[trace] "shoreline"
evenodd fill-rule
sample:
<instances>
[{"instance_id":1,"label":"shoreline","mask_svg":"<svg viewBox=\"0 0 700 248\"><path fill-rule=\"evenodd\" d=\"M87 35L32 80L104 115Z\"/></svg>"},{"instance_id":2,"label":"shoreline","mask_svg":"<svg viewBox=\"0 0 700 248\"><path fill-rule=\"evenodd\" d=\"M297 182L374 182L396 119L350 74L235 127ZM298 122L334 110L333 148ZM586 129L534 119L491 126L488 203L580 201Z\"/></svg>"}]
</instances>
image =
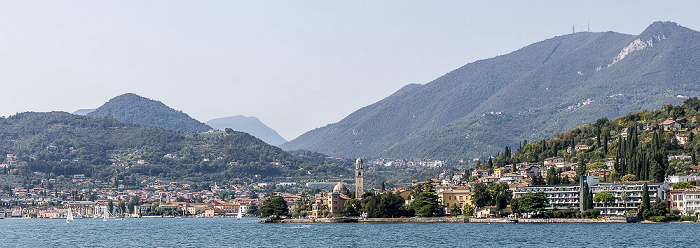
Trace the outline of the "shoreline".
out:
<instances>
[{"instance_id":1,"label":"shoreline","mask_svg":"<svg viewBox=\"0 0 700 248\"><path fill-rule=\"evenodd\" d=\"M432 217L426 217L422 218L328 218L306 219L287 219L271 220L267 219L259 220L260 223L295 223L299 224L326 223L515 223L513 224L522 223L530 224L533 223L617 223L627 223L626 219L573 219L563 218L541 219L517 219L495 218L482 219L476 218L454 218Z\"/></svg>"}]
</instances>

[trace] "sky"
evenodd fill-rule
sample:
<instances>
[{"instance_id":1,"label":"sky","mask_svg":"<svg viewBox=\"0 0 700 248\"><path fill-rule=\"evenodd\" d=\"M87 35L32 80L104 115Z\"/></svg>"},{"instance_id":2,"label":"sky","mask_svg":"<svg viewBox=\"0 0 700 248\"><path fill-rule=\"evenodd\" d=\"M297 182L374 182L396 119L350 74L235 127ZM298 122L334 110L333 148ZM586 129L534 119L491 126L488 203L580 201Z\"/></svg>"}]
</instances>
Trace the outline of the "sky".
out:
<instances>
[{"instance_id":1,"label":"sky","mask_svg":"<svg viewBox=\"0 0 700 248\"><path fill-rule=\"evenodd\" d=\"M613 31L628 34L639 34L654 21L672 21L695 30L700 30L700 1L329 1L99 1L10 1L0 0L0 117L28 111L73 111L85 108L96 108L115 96L132 93L160 101L203 122L216 118L240 115L255 116L289 140L313 129L337 122L354 111L383 99L408 83L424 84L468 63L505 54L542 40L587 29L593 32Z\"/></svg>"}]
</instances>

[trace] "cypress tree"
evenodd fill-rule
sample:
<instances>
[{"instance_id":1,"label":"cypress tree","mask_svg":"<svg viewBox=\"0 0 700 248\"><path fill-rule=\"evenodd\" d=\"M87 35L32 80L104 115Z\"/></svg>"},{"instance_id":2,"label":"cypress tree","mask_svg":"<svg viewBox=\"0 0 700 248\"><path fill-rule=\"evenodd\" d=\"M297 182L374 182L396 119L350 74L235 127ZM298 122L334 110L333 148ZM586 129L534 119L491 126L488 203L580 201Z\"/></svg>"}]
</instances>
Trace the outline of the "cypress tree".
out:
<instances>
[{"instance_id":1,"label":"cypress tree","mask_svg":"<svg viewBox=\"0 0 700 248\"><path fill-rule=\"evenodd\" d=\"M648 194L648 187L647 183L644 183L643 185L642 192L642 197L641 210L642 214L645 210L650 209L650 200Z\"/></svg>"},{"instance_id":2,"label":"cypress tree","mask_svg":"<svg viewBox=\"0 0 700 248\"><path fill-rule=\"evenodd\" d=\"M587 202L586 202L589 208L587 209L592 209L594 208L593 201L593 195L591 190L589 186L588 191L587 198Z\"/></svg>"},{"instance_id":3,"label":"cypress tree","mask_svg":"<svg viewBox=\"0 0 700 248\"><path fill-rule=\"evenodd\" d=\"M606 130L604 133L603 150L605 155L609 154L608 153L608 146L609 136L609 132Z\"/></svg>"},{"instance_id":4,"label":"cypress tree","mask_svg":"<svg viewBox=\"0 0 700 248\"><path fill-rule=\"evenodd\" d=\"M575 151L575 142L573 134L570 141L570 148L572 155Z\"/></svg>"},{"instance_id":5,"label":"cypress tree","mask_svg":"<svg viewBox=\"0 0 700 248\"><path fill-rule=\"evenodd\" d=\"M692 165L697 165L696 158L696 153L694 150L691 155L692 159Z\"/></svg>"},{"instance_id":6,"label":"cypress tree","mask_svg":"<svg viewBox=\"0 0 700 248\"><path fill-rule=\"evenodd\" d=\"M601 132L600 127L598 124L596 127L596 148L601 146L600 142L601 138L600 136Z\"/></svg>"}]
</instances>

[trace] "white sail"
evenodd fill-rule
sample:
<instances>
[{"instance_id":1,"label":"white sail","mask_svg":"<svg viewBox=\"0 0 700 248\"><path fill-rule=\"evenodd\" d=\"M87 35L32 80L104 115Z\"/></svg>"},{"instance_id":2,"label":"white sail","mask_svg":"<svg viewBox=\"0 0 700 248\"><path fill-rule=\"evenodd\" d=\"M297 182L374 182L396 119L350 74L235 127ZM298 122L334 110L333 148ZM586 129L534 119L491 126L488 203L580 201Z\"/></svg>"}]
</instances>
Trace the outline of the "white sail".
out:
<instances>
[{"instance_id":1,"label":"white sail","mask_svg":"<svg viewBox=\"0 0 700 248\"><path fill-rule=\"evenodd\" d=\"M109 215L109 213L106 207L104 210L103 219L103 221L108 221Z\"/></svg>"},{"instance_id":2,"label":"white sail","mask_svg":"<svg viewBox=\"0 0 700 248\"><path fill-rule=\"evenodd\" d=\"M73 217L72 212L70 207L68 210L66 221L68 223L72 223L73 219Z\"/></svg>"}]
</instances>

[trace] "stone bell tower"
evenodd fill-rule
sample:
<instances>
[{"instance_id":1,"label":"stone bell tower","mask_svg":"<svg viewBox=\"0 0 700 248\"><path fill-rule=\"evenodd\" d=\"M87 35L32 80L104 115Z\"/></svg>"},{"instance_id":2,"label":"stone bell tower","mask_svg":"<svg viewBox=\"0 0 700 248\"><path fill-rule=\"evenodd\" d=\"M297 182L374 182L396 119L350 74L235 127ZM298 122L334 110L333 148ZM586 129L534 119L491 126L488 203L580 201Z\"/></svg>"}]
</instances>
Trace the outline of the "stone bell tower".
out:
<instances>
[{"instance_id":1,"label":"stone bell tower","mask_svg":"<svg viewBox=\"0 0 700 248\"><path fill-rule=\"evenodd\" d=\"M363 172L364 174L363 167L363 160L359 157L356 161L355 177L356 181L356 186L355 197L359 199L364 194L363 179Z\"/></svg>"}]
</instances>

